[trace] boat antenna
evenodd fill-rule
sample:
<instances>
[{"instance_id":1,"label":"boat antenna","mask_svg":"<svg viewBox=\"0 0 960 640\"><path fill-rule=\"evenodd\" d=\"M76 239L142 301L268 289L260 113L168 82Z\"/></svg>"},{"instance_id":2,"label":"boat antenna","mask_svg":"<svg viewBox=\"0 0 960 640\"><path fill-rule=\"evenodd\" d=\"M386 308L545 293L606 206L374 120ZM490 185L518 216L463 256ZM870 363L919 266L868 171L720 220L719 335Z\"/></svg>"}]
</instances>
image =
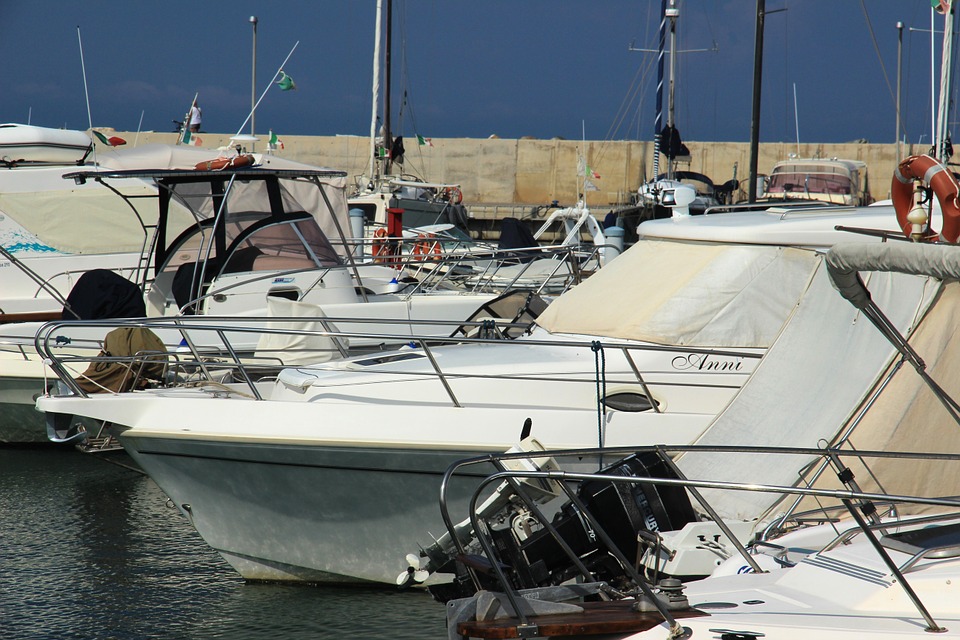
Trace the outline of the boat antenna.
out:
<instances>
[{"instance_id":1,"label":"boat antenna","mask_svg":"<svg viewBox=\"0 0 960 640\"><path fill-rule=\"evenodd\" d=\"M138 125L137 132L135 137L134 146L137 146L140 131L142 130L142 123L145 111L146 110L142 110L141 113L140 119Z\"/></svg>"},{"instance_id":2,"label":"boat antenna","mask_svg":"<svg viewBox=\"0 0 960 640\"><path fill-rule=\"evenodd\" d=\"M283 71L284 67L289 60L299 44L298 40L294 45L273 76L261 95L252 108L250 112L241 125L235 136L239 136L255 112L256 109L264 98L266 94L276 81Z\"/></svg>"},{"instance_id":3,"label":"boat antenna","mask_svg":"<svg viewBox=\"0 0 960 640\"><path fill-rule=\"evenodd\" d=\"M800 146L799 123L798 116L797 97L796 84L794 81L793 86L795 118L795 127L797 147L797 156L800 157Z\"/></svg>"},{"instance_id":4,"label":"boat antenna","mask_svg":"<svg viewBox=\"0 0 960 640\"><path fill-rule=\"evenodd\" d=\"M82 39L79 24L77 30L80 57L84 88L85 98L88 115L88 122L91 133L93 129L92 122L92 113L90 105L87 80L82 45ZM96 164L96 145L93 145L94 164Z\"/></svg>"}]
</instances>

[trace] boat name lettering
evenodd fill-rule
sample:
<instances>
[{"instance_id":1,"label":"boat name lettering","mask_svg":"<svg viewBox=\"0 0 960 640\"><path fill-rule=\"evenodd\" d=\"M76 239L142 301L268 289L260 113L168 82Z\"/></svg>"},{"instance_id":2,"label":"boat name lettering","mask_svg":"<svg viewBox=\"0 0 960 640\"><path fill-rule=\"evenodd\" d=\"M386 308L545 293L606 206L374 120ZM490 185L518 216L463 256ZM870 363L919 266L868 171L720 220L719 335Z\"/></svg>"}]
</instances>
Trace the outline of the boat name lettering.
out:
<instances>
[{"instance_id":1,"label":"boat name lettering","mask_svg":"<svg viewBox=\"0 0 960 640\"><path fill-rule=\"evenodd\" d=\"M278 277L273 280L273 284L285 284L294 282L296 278L290 277Z\"/></svg>"},{"instance_id":2,"label":"boat name lettering","mask_svg":"<svg viewBox=\"0 0 960 640\"><path fill-rule=\"evenodd\" d=\"M686 371L694 370L699 371L734 372L742 370L743 364L742 358L721 358L708 354L688 354L675 357L672 362L672 366L677 370Z\"/></svg>"}]
</instances>

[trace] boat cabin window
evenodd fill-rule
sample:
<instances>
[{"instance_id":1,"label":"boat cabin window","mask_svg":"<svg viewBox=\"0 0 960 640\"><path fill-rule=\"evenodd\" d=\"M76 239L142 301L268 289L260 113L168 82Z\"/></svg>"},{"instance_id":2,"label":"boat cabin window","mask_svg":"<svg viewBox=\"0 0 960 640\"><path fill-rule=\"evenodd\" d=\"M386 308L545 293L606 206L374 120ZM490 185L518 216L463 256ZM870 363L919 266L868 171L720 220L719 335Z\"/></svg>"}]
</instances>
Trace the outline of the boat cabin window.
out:
<instances>
[{"instance_id":1,"label":"boat cabin window","mask_svg":"<svg viewBox=\"0 0 960 640\"><path fill-rule=\"evenodd\" d=\"M808 193L848 195L855 191L849 176L837 175L792 172L790 173L775 173L769 177L767 192L771 194L783 194L787 195Z\"/></svg>"},{"instance_id":2,"label":"boat cabin window","mask_svg":"<svg viewBox=\"0 0 960 640\"><path fill-rule=\"evenodd\" d=\"M339 257L329 241L319 228L314 224L312 218L302 220L270 225L255 230L236 244L223 267L223 273L250 271L283 270L336 267L341 263Z\"/></svg>"}]
</instances>

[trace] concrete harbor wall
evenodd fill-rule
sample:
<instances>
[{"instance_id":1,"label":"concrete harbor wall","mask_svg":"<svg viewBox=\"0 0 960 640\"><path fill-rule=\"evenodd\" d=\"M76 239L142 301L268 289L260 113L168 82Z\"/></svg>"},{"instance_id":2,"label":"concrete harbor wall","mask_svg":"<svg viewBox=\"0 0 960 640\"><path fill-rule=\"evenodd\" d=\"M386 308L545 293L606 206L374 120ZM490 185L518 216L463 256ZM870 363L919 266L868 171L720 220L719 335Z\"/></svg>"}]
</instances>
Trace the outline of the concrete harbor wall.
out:
<instances>
[{"instance_id":1,"label":"concrete harbor wall","mask_svg":"<svg viewBox=\"0 0 960 640\"><path fill-rule=\"evenodd\" d=\"M460 183L467 206L475 203L534 206L557 201L562 205L573 204L577 198L577 153L584 147L588 166L601 176L592 181L599 190L587 192L587 203L601 214L605 208L626 202L644 178L653 174L653 144L641 141L589 141L521 139L481 139L451 138L431 140L432 146L418 146L416 139L404 140L406 151L402 172L428 181ZM896 145L860 143L824 144L764 143L759 146L758 173L767 174L776 162L795 154L801 157L833 157L863 161L868 165L868 188L875 199L887 199L897 155ZM352 179L369 169L370 140L360 136L283 136L284 148L276 153L292 160L344 170ZM735 177L745 186L749 173L749 143L686 141L691 158L677 168L703 173L719 184ZM156 142L175 143L176 133L115 132L130 144ZM213 149L229 143L230 134L200 133L203 146ZM927 148L902 149L903 158L912 153L925 153ZM253 149L262 152L267 147L265 134ZM494 216L496 209L489 207L481 217Z\"/></svg>"}]
</instances>

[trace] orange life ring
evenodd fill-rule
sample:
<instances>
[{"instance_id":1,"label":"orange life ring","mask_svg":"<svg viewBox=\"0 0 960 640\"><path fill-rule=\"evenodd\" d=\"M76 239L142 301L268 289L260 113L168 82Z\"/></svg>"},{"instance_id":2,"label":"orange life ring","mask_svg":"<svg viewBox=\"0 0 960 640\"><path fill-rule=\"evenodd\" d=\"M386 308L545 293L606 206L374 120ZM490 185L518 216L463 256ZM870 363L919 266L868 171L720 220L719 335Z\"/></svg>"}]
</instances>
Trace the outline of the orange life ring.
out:
<instances>
[{"instance_id":1,"label":"orange life ring","mask_svg":"<svg viewBox=\"0 0 960 640\"><path fill-rule=\"evenodd\" d=\"M418 241L414 244L412 252L417 257L424 260L439 260L441 251L440 243L434 234L419 234Z\"/></svg>"},{"instance_id":2,"label":"orange life ring","mask_svg":"<svg viewBox=\"0 0 960 640\"><path fill-rule=\"evenodd\" d=\"M462 203L463 199L462 192L458 186L445 187L444 194L445 198L449 203L457 205Z\"/></svg>"},{"instance_id":3,"label":"orange life ring","mask_svg":"<svg viewBox=\"0 0 960 640\"><path fill-rule=\"evenodd\" d=\"M210 171L221 170L227 168L237 168L254 165L255 161L254 155L244 154L229 158L221 157L213 160L200 162L195 165L195 170L203 170Z\"/></svg>"},{"instance_id":4,"label":"orange life ring","mask_svg":"<svg viewBox=\"0 0 960 640\"><path fill-rule=\"evenodd\" d=\"M956 243L960 234L960 184L950 170L934 158L927 155L906 157L895 170L891 187L891 195L898 222L905 235L910 238L914 229L907 217L914 205L914 181L919 181L930 186L936 195L941 207L943 220L939 238L947 242ZM926 239L937 240L936 232Z\"/></svg>"},{"instance_id":5,"label":"orange life ring","mask_svg":"<svg viewBox=\"0 0 960 640\"><path fill-rule=\"evenodd\" d=\"M387 236L387 232L385 228L381 227L375 230L373 236L373 240L371 248L371 254L376 259L383 255L385 255L388 249L388 246L385 239Z\"/></svg>"},{"instance_id":6,"label":"orange life ring","mask_svg":"<svg viewBox=\"0 0 960 640\"><path fill-rule=\"evenodd\" d=\"M395 238L391 237L385 228L381 227L374 231L371 252L375 262L386 264L393 264L396 268L400 268L398 255L398 246Z\"/></svg>"}]
</instances>

